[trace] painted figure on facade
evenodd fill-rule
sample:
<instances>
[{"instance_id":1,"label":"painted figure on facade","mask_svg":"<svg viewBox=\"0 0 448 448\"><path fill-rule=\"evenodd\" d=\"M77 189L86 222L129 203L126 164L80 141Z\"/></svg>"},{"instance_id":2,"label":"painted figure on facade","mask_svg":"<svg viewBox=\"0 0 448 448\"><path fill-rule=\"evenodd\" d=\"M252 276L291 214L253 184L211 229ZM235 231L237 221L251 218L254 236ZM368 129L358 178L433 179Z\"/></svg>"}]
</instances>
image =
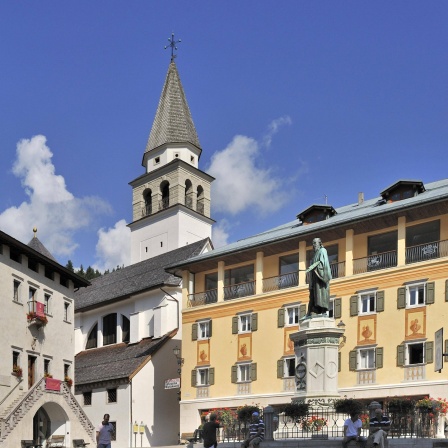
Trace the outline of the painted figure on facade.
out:
<instances>
[{"instance_id":1,"label":"painted figure on facade","mask_svg":"<svg viewBox=\"0 0 448 448\"><path fill-rule=\"evenodd\" d=\"M322 245L320 238L314 238L313 241L314 255L311 264L305 272L309 272L309 303L306 318L311 318L312 313L321 315L325 315L329 308L330 287L331 273L327 251Z\"/></svg>"}]
</instances>

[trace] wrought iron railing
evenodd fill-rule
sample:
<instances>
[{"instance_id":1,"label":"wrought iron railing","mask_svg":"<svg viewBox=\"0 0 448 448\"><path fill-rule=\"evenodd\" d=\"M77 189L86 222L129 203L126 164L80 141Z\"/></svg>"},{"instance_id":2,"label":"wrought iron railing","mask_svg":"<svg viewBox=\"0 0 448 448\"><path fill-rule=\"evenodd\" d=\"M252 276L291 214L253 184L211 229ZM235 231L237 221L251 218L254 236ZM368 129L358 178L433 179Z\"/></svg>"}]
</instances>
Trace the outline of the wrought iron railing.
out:
<instances>
[{"instance_id":1,"label":"wrought iron railing","mask_svg":"<svg viewBox=\"0 0 448 448\"><path fill-rule=\"evenodd\" d=\"M442 241L437 241L418 245L409 247L406 248L406 264L408 264L448 256L448 240L444 240Z\"/></svg>"},{"instance_id":2,"label":"wrought iron railing","mask_svg":"<svg viewBox=\"0 0 448 448\"><path fill-rule=\"evenodd\" d=\"M356 259L353 260L353 273L356 274L368 272L387 268L397 266L397 250L381 253L367 256L367 257Z\"/></svg>"},{"instance_id":3,"label":"wrought iron railing","mask_svg":"<svg viewBox=\"0 0 448 448\"><path fill-rule=\"evenodd\" d=\"M217 302L217 289L212 289L214 290L209 290L207 291L194 294L190 294L188 297L188 301L187 306L189 307L193 307L206 304L213 303Z\"/></svg>"},{"instance_id":4,"label":"wrought iron railing","mask_svg":"<svg viewBox=\"0 0 448 448\"><path fill-rule=\"evenodd\" d=\"M268 292L286 288L294 287L298 287L298 272L290 272L292 273L284 274L279 276L271 277L263 279L263 293Z\"/></svg>"},{"instance_id":5,"label":"wrought iron railing","mask_svg":"<svg viewBox=\"0 0 448 448\"><path fill-rule=\"evenodd\" d=\"M224 288L224 300L230 300L243 297L249 296L255 294L255 281L246 282L234 285L226 286Z\"/></svg>"}]
</instances>

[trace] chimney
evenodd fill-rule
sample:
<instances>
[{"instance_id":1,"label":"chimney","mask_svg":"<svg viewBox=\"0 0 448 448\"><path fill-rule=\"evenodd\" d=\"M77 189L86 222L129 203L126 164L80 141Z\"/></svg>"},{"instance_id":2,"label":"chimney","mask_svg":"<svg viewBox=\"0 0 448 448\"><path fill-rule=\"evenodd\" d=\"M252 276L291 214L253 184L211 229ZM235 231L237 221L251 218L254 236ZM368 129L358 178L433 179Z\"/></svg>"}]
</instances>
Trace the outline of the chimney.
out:
<instances>
[{"instance_id":1,"label":"chimney","mask_svg":"<svg viewBox=\"0 0 448 448\"><path fill-rule=\"evenodd\" d=\"M363 192L359 192L358 195L358 205L361 205L364 201L364 194Z\"/></svg>"}]
</instances>

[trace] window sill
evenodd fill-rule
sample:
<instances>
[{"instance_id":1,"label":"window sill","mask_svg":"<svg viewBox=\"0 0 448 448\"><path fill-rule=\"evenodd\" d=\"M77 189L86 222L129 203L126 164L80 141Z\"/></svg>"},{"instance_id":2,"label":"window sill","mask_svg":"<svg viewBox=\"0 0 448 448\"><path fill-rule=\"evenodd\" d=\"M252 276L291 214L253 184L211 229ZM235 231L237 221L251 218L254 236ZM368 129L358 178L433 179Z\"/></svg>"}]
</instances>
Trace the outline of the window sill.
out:
<instances>
[{"instance_id":1,"label":"window sill","mask_svg":"<svg viewBox=\"0 0 448 448\"><path fill-rule=\"evenodd\" d=\"M23 303L19 300L12 299L12 302L18 305L23 306Z\"/></svg>"}]
</instances>

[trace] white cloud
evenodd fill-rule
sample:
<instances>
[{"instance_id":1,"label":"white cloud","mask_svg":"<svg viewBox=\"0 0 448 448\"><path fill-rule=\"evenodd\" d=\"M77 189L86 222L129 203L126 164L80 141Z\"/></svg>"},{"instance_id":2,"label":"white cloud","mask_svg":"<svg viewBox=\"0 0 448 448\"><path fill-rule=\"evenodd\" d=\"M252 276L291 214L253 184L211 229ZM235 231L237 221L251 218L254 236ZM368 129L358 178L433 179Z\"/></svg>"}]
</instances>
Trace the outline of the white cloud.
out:
<instances>
[{"instance_id":1,"label":"white cloud","mask_svg":"<svg viewBox=\"0 0 448 448\"><path fill-rule=\"evenodd\" d=\"M130 230L126 225L125 220L121 220L116 223L114 227L106 230L101 228L98 232L98 242L96 246L96 253L97 261L94 266L94 269L97 269L101 272L107 269L112 270L113 268L125 266L129 265L130 261Z\"/></svg>"},{"instance_id":2,"label":"white cloud","mask_svg":"<svg viewBox=\"0 0 448 448\"><path fill-rule=\"evenodd\" d=\"M272 140L273 136L278 132L281 126L285 125L289 125L293 122L289 116L284 116L274 120L269 124L267 132L263 138L263 142L266 147L270 147Z\"/></svg>"},{"instance_id":3,"label":"white cloud","mask_svg":"<svg viewBox=\"0 0 448 448\"><path fill-rule=\"evenodd\" d=\"M212 240L214 248L222 247L228 244L229 235L228 231L229 227L229 222L225 219L221 219L218 223L214 224L212 230Z\"/></svg>"},{"instance_id":4,"label":"white cloud","mask_svg":"<svg viewBox=\"0 0 448 448\"><path fill-rule=\"evenodd\" d=\"M213 183L212 195L212 206L216 211L235 215L250 208L263 215L279 210L288 200L288 196L285 192L284 181L280 178L275 176L274 170L262 168L258 162L261 157L260 144L254 139L246 136L236 135L227 147L221 151L216 152L212 157L208 172L217 179ZM263 144L267 147L271 144L273 135L278 132L279 126L291 123L290 117L282 117L270 123L267 133L263 138Z\"/></svg>"},{"instance_id":5,"label":"white cloud","mask_svg":"<svg viewBox=\"0 0 448 448\"><path fill-rule=\"evenodd\" d=\"M63 176L55 174L55 168L51 160L53 155L46 143L46 136L38 135L28 139L23 139L17 143L16 159L12 171L20 180L29 198L18 206L14 206L7 209L0 214L0 228L4 231L17 239L26 243L31 240L33 227L37 227L39 238L45 246L55 257L60 256L67 257L71 256L78 245L75 240L75 233L90 226L96 217L111 211L109 204L98 197L77 198L68 191Z\"/></svg>"}]
</instances>

